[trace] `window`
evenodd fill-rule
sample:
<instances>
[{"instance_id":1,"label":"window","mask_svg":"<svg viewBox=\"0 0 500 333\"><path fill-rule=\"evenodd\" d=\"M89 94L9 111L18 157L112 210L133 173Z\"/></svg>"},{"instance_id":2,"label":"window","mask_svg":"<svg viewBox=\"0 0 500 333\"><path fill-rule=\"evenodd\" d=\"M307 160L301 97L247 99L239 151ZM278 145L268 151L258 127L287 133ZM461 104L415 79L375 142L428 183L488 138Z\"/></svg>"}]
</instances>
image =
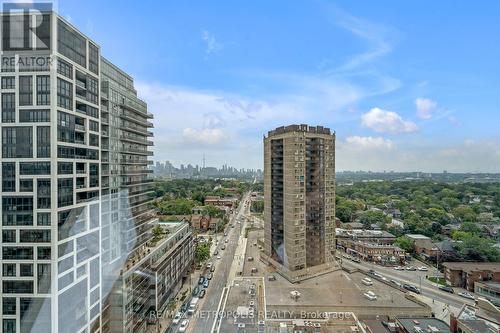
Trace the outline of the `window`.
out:
<instances>
[{"instance_id":1,"label":"window","mask_svg":"<svg viewBox=\"0 0 500 333\"><path fill-rule=\"evenodd\" d=\"M99 136L94 134L89 134L89 145L97 147L99 146Z\"/></svg>"},{"instance_id":2,"label":"window","mask_svg":"<svg viewBox=\"0 0 500 333\"><path fill-rule=\"evenodd\" d=\"M16 264L3 264L2 266L3 276L6 277L15 277L16 275Z\"/></svg>"},{"instance_id":3,"label":"window","mask_svg":"<svg viewBox=\"0 0 500 333\"><path fill-rule=\"evenodd\" d=\"M16 231L14 230L2 230L2 242L5 243L15 243L16 241Z\"/></svg>"},{"instance_id":4,"label":"window","mask_svg":"<svg viewBox=\"0 0 500 333\"><path fill-rule=\"evenodd\" d=\"M29 277L33 276L33 264L20 264L19 270L20 272L20 276L23 277Z\"/></svg>"},{"instance_id":5,"label":"window","mask_svg":"<svg viewBox=\"0 0 500 333\"><path fill-rule=\"evenodd\" d=\"M15 77L11 76L6 76L8 77L2 77L1 80L1 88L4 89L14 89L15 87Z\"/></svg>"},{"instance_id":6,"label":"window","mask_svg":"<svg viewBox=\"0 0 500 333\"><path fill-rule=\"evenodd\" d=\"M89 43L89 70L93 72L94 74L98 74L99 70L99 60L98 47L91 43Z\"/></svg>"},{"instance_id":7,"label":"window","mask_svg":"<svg viewBox=\"0 0 500 333\"><path fill-rule=\"evenodd\" d=\"M50 77L45 75L43 76L38 76L36 77L37 89L37 105L49 105L50 103Z\"/></svg>"},{"instance_id":8,"label":"window","mask_svg":"<svg viewBox=\"0 0 500 333\"><path fill-rule=\"evenodd\" d=\"M51 171L51 167L50 162L21 162L20 165L20 175L50 175Z\"/></svg>"},{"instance_id":9,"label":"window","mask_svg":"<svg viewBox=\"0 0 500 333\"><path fill-rule=\"evenodd\" d=\"M37 259L42 260L50 260L51 256L51 248L49 247L38 247L37 250Z\"/></svg>"},{"instance_id":10,"label":"window","mask_svg":"<svg viewBox=\"0 0 500 333\"><path fill-rule=\"evenodd\" d=\"M50 127L46 126L40 126L38 127L37 128L37 157L39 158L50 157Z\"/></svg>"},{"instance_id":11,"label":"window","mask_svg":"<svg viewBox=\"0 0 500 333\"><path fill-rule=\"evenodd\" d=\"M99 132L99 123L95 121L91 120L89 120L89 130L96 132Z\"/></svg>"},{"instance_id":12,"label":"window","mask_svg":"<svg viewBox=\"0 0 500 333\"><path fill-rule=\"evenodd\" d=\"M39 293L50 293L51 275L50 268L50 264L38 264L37 267L38 292Z\"/></svg>"},{"instance_id":13,"label":"window","mask_svg":"<svg viewBox=\"0 0 500 333\"><path fill-rule=\"evenodd\" d=\"M88 101L94 103L94 104L98 104L98 80L93 78L89 76L87 78L88 83L87 98Z\"/></svg>"},{"instance_id":14,"label":"window","mask_svg":"<svg viewBox=\"0 0 500 333\"><path fill-rule=\"evenodd\" d=\"M29 158L33 156L32 145L33 147L33 134L32 127L2 127L2 157L7 158Z\"/></svg>"},{"instance_id":15,"label":"window","mask_svg":"<svg viewBox=\"0 0 500 333\"><path fill-rule=\"evenodd\" d=\"M2 250L2 259L5 260L32 260L33 258L33 248L31 247L6 247L4 246ZM5 293L5 288L4 291Z\"/></svg>"},{"instance_id":16,"label":"window","mask_svg":"<svg viewBox=\"0 0 500 333\"><path fill-rule=\"evenodd\" d=\"M16 180L15 163L13 162L3 162L2 165L2 191L5 192L15 192L16 190Z\"/></svg>"},{"instance_id":17,"label":"window","mask_svg":"<svg viewBox=\"0 0 500 333\"><path fill-rule=\"evenodd\" d=\"M32 192L33 190L33 179L21 179L20 182L20 187L19 191L22 192Z\"/></svg>"},{"instance_id":18,"label":"window","mask_svg":"<svg viewBox=\"0 0 500 333\"><path fill-rule=\"evenodd\" d=\"M51 204L51 183L50 179L38 179L37 182L37 208L40 209L49 209Z\"/></svg>"},{"instance_id":19,"label":"window","mask_svg":"<svg viewBox=\"0 0 500 333\"><path fill-rule=\"evenodd\" d=\"M99 117L98 109L89 105L87 105L86 108L87 115L88 115L94 118L98 119ZM96 104L98 103L96 102L95 102Z\"/></svg>"},{"instance_id":20,"label":"window","mask_svg":"<svg viewBox=\"0 0 500 333\"><path fill-rule=\"evenodd\" d=\"M33 105L33 80L32 76L19 76L19 104L20 106L24 106Z\"/></svg>"},{"instance_id":21,"label":"window","mask_svg":"<svg viewBox=\"0 0 500 333\"><path fill-rule=\"evenodd\" d=\"M86 42L85 38L69 26L60 20L58 20L58 51L63 55L82 66L86 68Z\"/></svg>"},{"instance_id":22,"label":"window","mask_svg":"<svg viewBox=\"0 0 500 333\"><path fill-rule=\"evenodd\" d=\"M73 88L71 83L59 78L57 80L57 92L58 106L67 109L72 110L73 108Z\"/></svg>"},{"instance_id":23,"label":"window","mask_svg":"<svg viewBox=\"0 0 500 333\"><path fill-rule=\"evenodd\" d=\"M91 187L95 187L99 186L99 165L97 164L92 164L94 163L90 164L89 165L89 186Z\"/></svg>"},{"instance_id":24,"label":"window","mask_svg":"<svg viewBox=\"0 0 500 333\"><path fill-rule=\"evenodd\" d=\"M50 230L30 230L22 229L24 230L20 230L20 242L23 243L33 243L46 242L50 242Z\"/></svg>"},{"instance_id":25,"label":"window","mask_svg":"<svg viewBox=\"0 0 500 333\"><path fill-rule=\"evenodd\" d=\"M11 93L3 93L2 96L2 122L4 123L15 122L15 94Z\"/></svg>"},{"instance_id":26,"label":"window","mask_svg":"<svg viewBox=\"0 0 500 333\"><path fill-rule=\"evenodd\" d=\"M2 326L2 332L7 333L15 333L16 331L16 320L14 319L3 319Z\"/></svg>"},{"instance_id":27,"label":"window","mask_svg":"<svg viewBox=\"0 0 500 333\"><path fill-rule=\"evenodd\" d=\"M16 313L16 298L6 297L2 299L3 307L3 315L15 315Z\"/></svg>"},{"instance_id":28,"label":"window","mask_svg":"<svg viewBox=\"0 0 500 333\"><path fill-rule=\"evenodd\" d=\"M33 281L3 281L3 293L7 294L22 293L26 293L30 294L33 293Z\"/></svg>"},{"instance_id":29,"label":"window","mask_svg":"<svg viewBox=\"0 0 500 333\"><path fill-rule=\"evenodd\" d=\"M70 79L73 79L73 66L65 61L59 58L57 60L57 72L62 75L65 76Z\"/></svg>"},{"instance_id":30,"label":"window","mask_svg":"<svg viewBox=\"0 0 500 333\"><path fill-rule=\"evenodd\" d=\"M63 142L67 142L74 143L75 141L75 116L64 112L58 111L58 140Z\"/></svg>"},{"instance_id":31,"label":"window","mask_svg":"<svg viewBox=\"0 0 500 333\"><path fill-rule=\"evenodd\" d=\"M38 110L35 109L31 110L19 110L19 121L22 122L49 122L50 120L50 110Z\"/></svg>"},{"instance_id":32,"label":"window","mask_svg":"<svg viewBox=\"0 0 500 333\"><path fill-rule=\"evenodd\" d=\"M33 197L8 197L4 196L2 199L2 223L4 226L27 225L33 225Z\"/></svg>"},{"instance_id":33,"label":"window","mask_svg":"<svg viewBox=\"0 0 500 333\"><path fill-rule=\"evenodd\" d=\"M62 179L58 179L58 207L62 207L66 206L74 204L73 203L73 179L71 178L64 178Z\"/></svg>"},{"instance_id":34,"label":"window","mask_svg":"<svg viewBox=\"0 0 500 333\"><path fill-rule=\"evenodd\" d=\"M42 212L44 213L37 213L37 225L40 226L50 226L51 224L51 213L47 212Z\"/></svg>"},{"instance_id":35,"label":"window","mask_svg":"<svg viewBox=\"0 0 500 333\"><path fill-rule=\"evenodd\" d=\"M73 174L73 163L71 162L58 162L58 174Z\"/></svg>"}]
</instances>

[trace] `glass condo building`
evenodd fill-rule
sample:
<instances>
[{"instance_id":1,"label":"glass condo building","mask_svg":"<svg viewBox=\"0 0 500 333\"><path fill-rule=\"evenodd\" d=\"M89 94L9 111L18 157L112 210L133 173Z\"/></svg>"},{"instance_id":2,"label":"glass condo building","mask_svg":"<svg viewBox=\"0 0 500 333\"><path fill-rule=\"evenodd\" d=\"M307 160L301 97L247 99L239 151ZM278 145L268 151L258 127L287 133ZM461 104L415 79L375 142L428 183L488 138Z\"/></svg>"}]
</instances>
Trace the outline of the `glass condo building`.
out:
<instances>
[{"instance_id":1,"label":"glass condo building","mask_svg":"<svg viewBox=\"0 0 500 333\"><path fill-rule=\"evenodd\" d=\"M101 56L99 46L54 12L39 14L2 14L1 111L1 168L0 214L1 218L1 256L0 313L2 332L112 332L116 331L131 332L144 326L145 318L134 317L134 302L129 304L114 303L113 294L128 293L114 289L127 287L121 279L127 262L139 254L143 257L155 253L148 246L151 229L156 222L155 213L150 206L153 195L148 167L152 153L148 148L152 146L151 119L146 103L139 99L131 77ZM29 20L38 22L35 35L19 33Z\"/></svg>"}]
</instances>

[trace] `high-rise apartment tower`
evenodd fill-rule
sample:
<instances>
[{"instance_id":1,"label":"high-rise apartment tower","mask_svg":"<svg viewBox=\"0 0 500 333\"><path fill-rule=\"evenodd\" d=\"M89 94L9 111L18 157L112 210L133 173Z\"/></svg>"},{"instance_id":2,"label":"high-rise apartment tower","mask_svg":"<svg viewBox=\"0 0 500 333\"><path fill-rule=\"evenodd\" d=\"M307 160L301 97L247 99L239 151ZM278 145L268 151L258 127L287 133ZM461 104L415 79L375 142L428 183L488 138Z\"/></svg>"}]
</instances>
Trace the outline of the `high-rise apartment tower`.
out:
<instances>
[{"instance_id":1,"label":"high-rise apartment tower","mask_svg":"<svg viewBox=\"0 0 500 333\"><path fill-rule=\"evenodd\" d=\"M315 127L306 125L292 125L271 130L264 139L264 203L265 237L264 258L282 274L292 282L301 280L337 267L333 260L335 229L335 134L330 132L330 129L319 126Z\"/></svg>"}]
</instances>

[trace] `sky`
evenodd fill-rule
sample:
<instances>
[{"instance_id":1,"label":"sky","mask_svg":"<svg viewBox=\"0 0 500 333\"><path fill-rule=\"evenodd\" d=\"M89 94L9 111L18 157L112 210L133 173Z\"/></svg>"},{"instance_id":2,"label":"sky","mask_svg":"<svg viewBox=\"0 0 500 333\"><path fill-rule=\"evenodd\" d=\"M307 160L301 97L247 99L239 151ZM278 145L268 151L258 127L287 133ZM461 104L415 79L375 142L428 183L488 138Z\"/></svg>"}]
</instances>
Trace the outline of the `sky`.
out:
<instances>
[{"instance_id":1,"label":"sky","mask_svg":"<svg viewBox=\"0 0 500 333\"><path fill-rule=\"evenodd\" d=\"M489 1L277 1L96 1L58 0L58 12L100 45L102 54L134 77L139 96L145 100L154 116L154 160L201 165L204 155L208 166L227 164L240 168L262 168L264 135L273 128L294 123L326 126L336 132L336 170L456 172L500 172L500 42L499 2Z\"/></svg>"}]
</instances>

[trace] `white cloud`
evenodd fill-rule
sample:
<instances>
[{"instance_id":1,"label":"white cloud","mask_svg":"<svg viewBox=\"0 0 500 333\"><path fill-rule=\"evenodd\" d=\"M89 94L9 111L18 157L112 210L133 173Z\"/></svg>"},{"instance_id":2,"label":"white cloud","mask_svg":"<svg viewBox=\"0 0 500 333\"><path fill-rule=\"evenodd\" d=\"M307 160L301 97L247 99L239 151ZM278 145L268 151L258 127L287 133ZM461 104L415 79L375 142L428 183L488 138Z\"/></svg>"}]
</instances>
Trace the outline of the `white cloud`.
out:
<instances>
[{"instance_id":1,"label":"white cloud","mask_svg":"<svg viewBox=\"0 0 500 333\"><path fill-rule=\"evenodd\" d=\"M219 144L220 143L228 138L226 134L222 130L218 128L213 128L195 129L187 127L182 132L183 137L189 142L198 143L198 144L207 145Z\"/></svg>"},{"instance_id":2,"label":"white cloud","mask_svg":"<svg viewBox=\"0 0 500 333\"><path fill-rule=\"evenodd\" d=\"M377 132L382 133L405 133L414 132L418 130L417 125L413 122L404 120L400 115L395 112L382 110L382 109L376 107L361 116L362 124L364 126L372 129Z\"/></svg>"},{"instance_id":3,"label":"white cloud","mask_svg":"<svg viewBox=\"0 0 500 333\"><path fill-rule=\"evenodd\" d=\"M349 147L357 149L394 149L394 144L391 140L385 139L382 137L373 137L369 136L365 137L359 136L349 136L345 140Z\"/></svg>"},{"instance_id":4,"label":"white cloud","mask_svg":"<svg viewBox=\"0 0 500 333\"><path fill-rule=\"evenodd\" d=\"M202 40L206 43L206 47L205 52L208 55L216 52L223 48L223 45L217 41L214 35L208 31L207 32L206 30L202 32Z\"/></svg>"},{"instance_id":5,"label":"white cloud","mask_svg":"<svg viewBox=\"0 0 500 333\"><path fill-rule=\"evenodd\" d=\"M417 116L422 119L431 119L436 108L437 104L436 102L430 99L426 98L416 98L415 103L417 111Z\"/></svg>"}]
</instances>

